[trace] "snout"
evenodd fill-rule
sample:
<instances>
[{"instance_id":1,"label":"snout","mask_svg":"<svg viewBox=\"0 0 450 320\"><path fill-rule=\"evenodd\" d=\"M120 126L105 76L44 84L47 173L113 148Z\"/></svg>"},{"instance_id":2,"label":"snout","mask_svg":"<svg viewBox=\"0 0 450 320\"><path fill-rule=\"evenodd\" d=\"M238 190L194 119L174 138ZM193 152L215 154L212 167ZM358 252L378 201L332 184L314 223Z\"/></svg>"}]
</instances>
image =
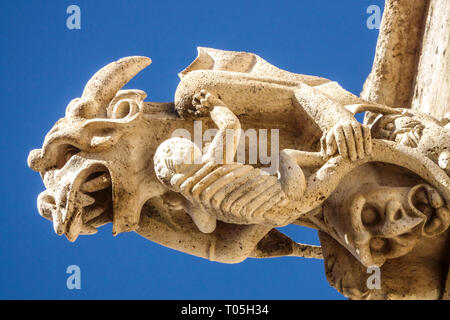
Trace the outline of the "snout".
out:
<instances>
[{"instance_id":1,"label":"snout","mask_svg":"<svg viewBox=\"0 0 450 320\"><path fill-rule=\"evenodd\" d=\"M31 151L30 150L27 161L29 167L33 170L38 172L42 172L43 171L42 156L41 157L42 152L41 149L35 149Z\"/></svg>"},{"instance_id":2,"label":"snout","mask_svg":"<svg viewBox=\"0 0 450 320\"><path fill-rule=\"evenodd\" d=\"M410 206L403 203L397 200L391 200L386 203L385 212L385 217L384 222L381 227L379 233L385 237L396 237L404 234L409 232L418 225L423 222L423 218L418 216L414 214L414 210Z\"/></svg>"},{"instance_id":3,"label":"snout","mask_svg":"<svg viewBox=\"0 0 450 320\"><path fill-rule=\"evenodd\" d=\"M57 210L56 200L53 195L51 195L49 191L45 190L39 194L37 202L38 211L41 216L50 221L54 221L53 225L55 233L62 235L64 231L59 217L62 215Z\"/></svg>"},{"instance_id":4,"label":"snout","mask_svg":"<svg viewBox=\"0 0 450 320\"><path fill-rule=\"evenodd\" d=\"M47 189L38 196L38 208L40 215L47 219L52 221L55 232L59 235L65 234L70 241L75 241L79 234L91 234L96 233L98 227L112 221L112 184L110 172L105 165L97 161L84 159L78 156L74 156L61 170L56 170L50 171L45 174L44 181Z\"/></svg>"}]
</instances>

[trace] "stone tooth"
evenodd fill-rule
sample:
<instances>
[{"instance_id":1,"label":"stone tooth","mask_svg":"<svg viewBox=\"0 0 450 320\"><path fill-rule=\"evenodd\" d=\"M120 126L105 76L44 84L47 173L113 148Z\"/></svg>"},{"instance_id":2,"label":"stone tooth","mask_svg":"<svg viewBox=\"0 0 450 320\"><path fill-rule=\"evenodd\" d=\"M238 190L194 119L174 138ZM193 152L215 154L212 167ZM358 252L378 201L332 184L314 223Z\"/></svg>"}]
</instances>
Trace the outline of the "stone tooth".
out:
<instances>
[{"instance_id":1,"label":"stone tooth","mask_svg":"<svg viewBox=\"0 0 450 320\"><path fill-rule=\"evenodd\" d=\"M87 222L97 217L102 214L105 210L106 209L105 206L101 205L97 206L91 207L85 209L85 211L83 215L83 221L86 222Z\"/></svg>"},{"instance_id":2,"label":"stone tooth","mask_svg":"<svg viewBox=\"0 0 450 320\"><path fill-rule=\"evenodd\" d=\"M108 188L111 184L111 179L108 173L106 172L101 175L84 183L81 187L80 191L89 193L99 191Z\"/></svg>"},{"instance_id":3,"label":"stone tooth","mask_svg":"<svg viewBox=\"0 0 450 320\"><path fill-rule=\"evenodd\" d=\"M81 192L80 192L78 196L79 203L84 207L90 206L91 205L95 203L95 199L92 197L85 194Z\"/></svg>"},{"instance_id":4,"label":"stone tooth","mask_svg":"<svg viewBox=\"0 0 450 320\"><path fill-rule=\"evenodd\" d=\"M85 235L89 235L97 233L98 230L94 227L90 225L84 224L81 228L80 234Z\"/></svg>"},{"instance_id":5,"label":"stone tooth","mask_svg":"<svg viewBox=\"0 0 450 320\"><path fill-rule=\"evenodd\" d=\"M59 215L58 211L54 210L52 213L53 227L56 234L61 235L63 234L63 224L61 220L61 216Z\"/></svg>"},{"instance_id":6,"label":"stone tooth","mask_svg":"<svg viewBox=\"0 0 450 320\"><path fill-rule=\"evenodd\" d=\"M77 238L80 233L81 230L83 225L82 220L82 211L77 211L72 218L68 221L65 234L67 238L70 242L74 242Z\"/></svg>"}]
</instances>

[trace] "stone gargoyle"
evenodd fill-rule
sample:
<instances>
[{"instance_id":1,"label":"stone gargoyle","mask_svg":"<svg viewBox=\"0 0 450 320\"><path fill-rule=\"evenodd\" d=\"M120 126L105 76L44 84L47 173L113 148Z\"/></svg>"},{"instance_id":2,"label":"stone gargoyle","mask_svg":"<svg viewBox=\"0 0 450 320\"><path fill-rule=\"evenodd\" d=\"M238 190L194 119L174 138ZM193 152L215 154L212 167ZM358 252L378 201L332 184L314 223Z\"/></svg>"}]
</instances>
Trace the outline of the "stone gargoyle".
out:
<instances>
[{"instance_id":1,"label":"stone gargoyle","mask_svg":"<svg viewBox=\"0 0 450 320\"><path fill-rule=\"evenodd\" d=\"M182 72L173 103L145 102L145 91L120 89L152 61L145 57L127 57L105 66L88 81L81 97L70 101L65 117L59 120L47 135L41 149L31 151L28 160L29 166L41 174L46 189L38 197L39 214L53 222L54 231L74 242L79 235L94 234L100 226L112 222L114 234L133 231L154 242L196 256L224 263L238 263L250 257L259 258L293 256L325 259L325 269L329 282L343 294L354 299L412 298L417 297L438 299L443 295L448 267L450 182L449 173L450 134L447 122L408 110L390 108L365 101L344 90L335 82L319 77L296 74L278 69L254 54L199 48L199 55L191 65ZM318 229L322 247L297 243L275 228L292 224ZM236 160L236 153L252 154L253 146L245 143L245 138L254 135L266 154L252 163ZM366 267L381 267L382 287L368 290ZM405 281L402 271L418 270L414 281ZM277 171L267 173L268 148ZM354 114L366 111L365 123L356 122ZM268 141L267 130L277 133L278 140ZM197 135L200 121L200 143L189 138Z\"/></svg>"}]
</instances>

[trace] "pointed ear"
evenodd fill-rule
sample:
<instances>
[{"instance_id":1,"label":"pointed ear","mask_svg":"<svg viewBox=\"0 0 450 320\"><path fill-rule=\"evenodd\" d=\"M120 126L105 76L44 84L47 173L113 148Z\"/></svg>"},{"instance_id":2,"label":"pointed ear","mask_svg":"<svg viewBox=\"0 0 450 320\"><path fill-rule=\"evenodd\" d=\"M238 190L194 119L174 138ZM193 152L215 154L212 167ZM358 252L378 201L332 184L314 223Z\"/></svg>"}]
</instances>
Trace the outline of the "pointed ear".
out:
<instances>
[{"instance_id":1,"label":"pointed ear","mask_svg":"<svg viewBox=\"0 0 450 320\"><path fill-rule=\"evenodd\" d=\"M111 101L107 108L107 117L111 119L121 119L126 117L130 117L134 115L140 111L142 103L147 96L145 92L141 90L122 90L118 91L115 97Z\"/></svg>"}]
</instances>

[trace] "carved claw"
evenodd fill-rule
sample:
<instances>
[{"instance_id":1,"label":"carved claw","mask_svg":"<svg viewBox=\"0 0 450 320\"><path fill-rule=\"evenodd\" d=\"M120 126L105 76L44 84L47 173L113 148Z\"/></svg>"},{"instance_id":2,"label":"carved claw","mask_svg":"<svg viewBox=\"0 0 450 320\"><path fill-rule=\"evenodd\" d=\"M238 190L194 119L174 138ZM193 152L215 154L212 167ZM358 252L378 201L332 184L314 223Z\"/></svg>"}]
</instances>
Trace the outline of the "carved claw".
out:
<instances>
[{"instance_id":1,"label":"carved claw","mask_svg":"<svg viewBox=\"0 0 450 320\"><path fill-rule=\"evenodd\" d=\"M223 105L223 103L219 98L205 90L201 90L199 93L195 94L192 101L192 105L194 106L195 110L188 110L191 115L199 117L203 117L208 116L209 113L214 106Z\"/></svg>"}]
</instances>

